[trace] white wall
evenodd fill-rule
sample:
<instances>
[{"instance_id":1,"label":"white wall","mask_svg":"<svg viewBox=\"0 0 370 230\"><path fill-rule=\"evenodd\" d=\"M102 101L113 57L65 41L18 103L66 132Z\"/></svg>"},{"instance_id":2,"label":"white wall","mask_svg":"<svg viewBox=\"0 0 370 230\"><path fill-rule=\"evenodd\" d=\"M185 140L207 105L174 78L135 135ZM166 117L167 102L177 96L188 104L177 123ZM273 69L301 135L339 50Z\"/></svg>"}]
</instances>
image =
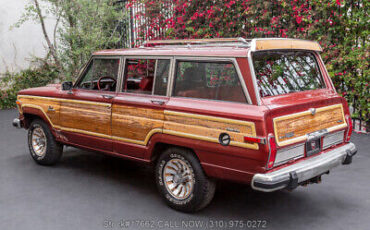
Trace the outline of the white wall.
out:
<instances>
[{"instance_id":1,"label":"white wall","mask_svg":"<svg viewBox=\"0 0 370 230\"><path fill-rule=\"evenodd\" d=\"M43 57L47 54L45 48L47 46L42 33L41 26L32 21L25 22L20 28L14 28L10 31L10 26L14 25L19 19L24 11L24 6L32 0L0 0L0 74L7 70L14 71L29 67L30 64L29 59L32 55ZM46 21L46 25L50 38L53 39L52 36L55 19L49 17Z\"/></svg>"}]
</instances>

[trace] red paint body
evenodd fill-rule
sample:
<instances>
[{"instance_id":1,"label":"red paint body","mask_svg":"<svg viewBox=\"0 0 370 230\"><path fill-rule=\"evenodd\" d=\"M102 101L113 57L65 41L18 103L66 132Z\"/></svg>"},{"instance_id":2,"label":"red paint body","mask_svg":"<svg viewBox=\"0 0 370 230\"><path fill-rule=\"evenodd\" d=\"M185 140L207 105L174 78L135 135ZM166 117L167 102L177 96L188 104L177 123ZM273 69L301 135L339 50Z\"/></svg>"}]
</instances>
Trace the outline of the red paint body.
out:
<instances>
[{"instance_id":1,"label":"red paint body","mask_svg":"<svg viewBox=\"0 0 370 230\"><path fill-rule=\"evenodd\" d=\"M317 58L327 88L323 89L262 98L261 105L257 105L257 100L247 56L249 50L244 48L213 48L206 49L166 48L161 49L155 48L150 48L123 50L98 51L93 55L125 56L132 55L144 56L153 55L158 56L162 55L171 56L188 56L197 57L201 56L226 57L235 57L253 104L232 103L197 99L140 95L125 93L112 93L115 97L111 103L117 104L184 112L255 122L257 136L266 138L269 134L273 133L273 127L272 118L279 116L305 111L309 108L316 108L328 105L342 103L346 115L350 114L345 98L339 97L333 88L329 77L321 60ZM180 146L192 149L199 159L206 173L211 177L247 183L251 181L252 176L256 173L266 172L266 164L268 160L269 152L268 145L259 143L259 150L255 150L230 146L225 146L215 143L158 133L154 134L146 146L116 141L109 139L94 137L83 134L63 132L69 139L68 143L53 131L57 139L65 144L102 152L116 156L149 163L153 161L153 154L158 143ZM99 102L111 102L101 97L101 93L93 91L74 89L73 95L69 95L66 91L62 91L58 84L49 86L19 91L19 95L30 95L83 100ZM36 109L27 108L23 112L27 114L33 114L47 121L42 113ZM156 98L167 101L164 106L155 105L149 101ZM275 168L273 170L286 166L286 164Z\"/></svg>"}]
</instances>

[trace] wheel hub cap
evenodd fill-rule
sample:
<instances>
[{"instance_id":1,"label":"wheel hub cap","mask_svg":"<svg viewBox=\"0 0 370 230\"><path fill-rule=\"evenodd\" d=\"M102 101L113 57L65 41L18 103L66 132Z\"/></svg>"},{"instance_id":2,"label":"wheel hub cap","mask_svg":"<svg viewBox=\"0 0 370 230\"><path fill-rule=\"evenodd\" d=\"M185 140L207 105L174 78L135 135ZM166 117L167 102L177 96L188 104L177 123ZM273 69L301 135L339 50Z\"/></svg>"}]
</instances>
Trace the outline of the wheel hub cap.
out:
<instances>
[{"instance_id":1,"label":"wheel hub cap","mask_svg":"<svg viewBox=\"0 0 370 230\"><path fill-rule=\"evenodd\" d=\"M44 156L46 152L46 136L42 128L38 127L36 127L32 132L32 147L36 155L40 157Z\"/></svg>"},{"instance_id":2,"label":"wheel hub cap","mask_svg":"<svg viewBox=\"0 0 370 230\"><path fill-rule=\"evenodd\" d=\"M173 159L168 161L165 166L163 172L163 178L165 182L165 186L167 190L174 198L179 199L186 199L192 192L194 185L194 178L189 167L183 160L179 159Z\"/></svg>"}]
</instances>

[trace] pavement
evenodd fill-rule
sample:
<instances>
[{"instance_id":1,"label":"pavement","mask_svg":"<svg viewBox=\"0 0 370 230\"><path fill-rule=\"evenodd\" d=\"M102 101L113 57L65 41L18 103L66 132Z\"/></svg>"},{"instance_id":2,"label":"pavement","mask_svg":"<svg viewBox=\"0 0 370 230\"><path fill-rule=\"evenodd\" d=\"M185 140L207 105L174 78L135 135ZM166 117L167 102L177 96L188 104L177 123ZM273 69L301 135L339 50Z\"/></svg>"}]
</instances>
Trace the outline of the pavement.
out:
<instances>
[{"instance_id":1,"label":"pavement","mask_svg":"<svg viewBox=\"0 0 370 230\"><path fill-rule=\"evenodd\" d=\"M193 214L187 214L175 211L166 206L157 192L151 168L140 164L70 147L66 148L60 163L53 167L40 166L33 162L27 148L26 138L27 132L22 129L16 129L11 126L12 119L17 116L17 110L1 110L0 115L0 230L20 229L24 230L35 229L39 230L110 229L243 229L336 229L370 229L370 135L353 134L352 140L359 150L351 165L340 166L324 176L322 183L298 188L292 192L284 191L265 193L251 190L249 186L227 182L219 182L214 199L206 209Z\"/></svg>"}]
</instances>

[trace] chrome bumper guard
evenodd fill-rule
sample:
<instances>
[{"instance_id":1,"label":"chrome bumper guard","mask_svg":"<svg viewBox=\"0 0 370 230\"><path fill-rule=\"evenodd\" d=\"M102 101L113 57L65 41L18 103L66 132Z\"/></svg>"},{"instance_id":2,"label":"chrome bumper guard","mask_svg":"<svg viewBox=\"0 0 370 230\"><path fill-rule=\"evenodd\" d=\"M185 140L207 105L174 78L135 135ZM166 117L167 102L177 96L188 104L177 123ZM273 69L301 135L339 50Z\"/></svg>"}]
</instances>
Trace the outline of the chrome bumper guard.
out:
<instances>
[{"instance_id":1,"label":"chrome bumper guard","mask_svg":"<svg viewBox=\"0 0 370 230\"><path fill-rule=\"evenodd\" d=\"M253 189L266 192L270 192L286 188L293 189L297 187L301 183L326 173L333 168L341 164L349 164L352 162L352 158L357 152L356 146L352 143L347 144L342 146L302 161L269 173L263 174L255 174L252 179L251 186Z\"/></svg>"}]
</instances>

